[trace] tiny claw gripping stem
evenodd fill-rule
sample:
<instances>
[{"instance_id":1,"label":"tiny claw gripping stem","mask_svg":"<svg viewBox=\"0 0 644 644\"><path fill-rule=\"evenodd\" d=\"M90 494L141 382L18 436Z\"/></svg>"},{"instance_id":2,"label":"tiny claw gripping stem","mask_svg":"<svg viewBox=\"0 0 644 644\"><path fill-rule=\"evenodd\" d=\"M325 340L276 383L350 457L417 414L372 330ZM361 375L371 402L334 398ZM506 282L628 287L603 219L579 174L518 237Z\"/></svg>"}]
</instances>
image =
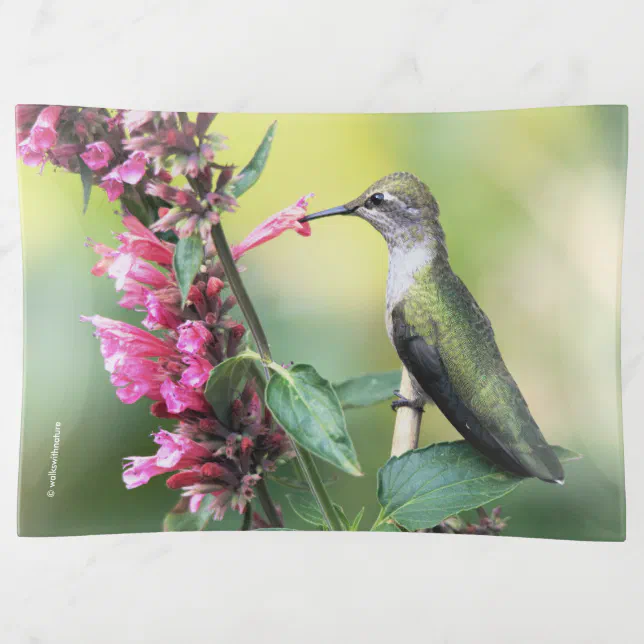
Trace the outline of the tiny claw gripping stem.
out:
<instances>
[{"instance_id":1,"label":"tiny claw gripping stem","mask_svg":"<svg viewBox=\"0 0 644 644\"><path fill-rule=\"evenodd\" d=\"M424 411L424 407L422 404L418 404L416 401L412 401L404 397L398 392L394 391L394 393L399 399L391 402L391 407L393 411L397 411L400 407L409 407L416 410L421 413L425 412Z\"/></svg>"}]
</instances>

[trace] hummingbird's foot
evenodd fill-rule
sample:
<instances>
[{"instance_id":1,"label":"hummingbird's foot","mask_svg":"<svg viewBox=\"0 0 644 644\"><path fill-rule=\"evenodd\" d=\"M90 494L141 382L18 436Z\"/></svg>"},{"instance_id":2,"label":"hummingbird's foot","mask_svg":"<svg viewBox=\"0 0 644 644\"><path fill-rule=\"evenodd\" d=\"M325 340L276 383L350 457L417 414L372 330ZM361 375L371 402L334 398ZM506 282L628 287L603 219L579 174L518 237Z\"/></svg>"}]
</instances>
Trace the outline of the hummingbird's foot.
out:
<instances>
[{"instance_id":1,"label":"hummingbird's foot","mask_svg":"<svg viewBox=\"0 0 644 644\"><path fill-rule=\"evenodd\" d=\"M394 395L399 399L391 402L391 409L395 411L402 407L409 407L418 411L423 414L424 410L424 402L419 399L414 400L410 400L406 398L401 395L399 390L394 390Z\"/></svg>"}]
</instances>

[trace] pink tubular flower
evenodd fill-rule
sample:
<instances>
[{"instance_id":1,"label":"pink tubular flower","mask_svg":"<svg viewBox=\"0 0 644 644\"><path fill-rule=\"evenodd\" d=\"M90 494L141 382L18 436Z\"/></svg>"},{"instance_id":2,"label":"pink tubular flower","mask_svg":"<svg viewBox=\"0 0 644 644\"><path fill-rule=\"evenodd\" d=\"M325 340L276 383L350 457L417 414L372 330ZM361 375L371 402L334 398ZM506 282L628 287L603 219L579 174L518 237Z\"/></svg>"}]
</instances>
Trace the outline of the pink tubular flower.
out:
<instances>
[{"instance_id":1,"label":"pink tubular flower","mask_svg":"<svg viewBox=\"0 0 644 644\"><path fill-rule=\"evenodd\" d=\"M236 261L247 252L252 249L280 235L288 229L292 229L302 236L310 236L311 233L310 224L298 221L307 214L308 201L313 195L312 193L303 197L295 204L285 209L270 217L252 231L242 243L232 248L233 256Z\"/></svg>"},{"instance_id":2,"label":"pink tubular flower","mask_svg":"<svg viewBox=\"0 0 644 644\"><path fill-rule=\"evenodd\" d=\"M182 323L182 319L176 315L165 306L162 303L155 293L148 291L145 296L144 304L148 314L142 322L143 325L150 330L162 328L175 329Z\"/></svg>"},{"instance_id":3,"label":"pink tubular flower","mask_svg":"<svg viewBox=\"0 0 644 644\"><path fill-rule=\"evenodd\" d=\"M18 152L25 164L30 167L36 167L44 163L45 159L44 154L37 150L31 148L29 139L27 137L18 147Z\"/></svg>"},{"instance_id":4,"label":"pink tubular flower","mask_svg":"<svg viewBox=\"0 0 644 644\"><path fill-rule=\"evenodd\" d=\"M103 181L98 185L105 190L110 202L117 200L124 192L123 182L117 169L114 169L103 177Z\"/></svg>"},{"instance_id":5,"label":"pink tubular flower","mask_svg":"<svg viewBox=\"0 0 644 644\"><path fill-rule=\"evenodd\" d=\"M56 142L58 137L56 130L56 126L63 108L58 106L49 106L40 111L33 125L29 131L29 135L25 137L25 133L20 123L18 125L20 132L20 142L18 146L18 153L26 165L34 167L45 163L45 152L51 148ZM32 114L23 109L18 115L33 118Z\"/></svg>"},{"instance_id":6,"label":"pink tubular flower","mask_svg":"<svg viewBox=\"0 0 644 644\"><path fill-rule=\"evenodd\" d=\"M154 442L161 446L156 455L158 464L163 467L171 467L177 469L183 469L199 465L205 460L211 457L211 451L202 445L184 436L162 430L155 435Z\"/></svg>"},{"instance_id":7,"label":"pink tubular flower","mask_svg":"<svg viewBox=\"0 0 644 644\"><path fill-rule=\"evenodd\" d=\"M58 106L49 106L42 110L37 118L35 123L31 130L30 137L31 147L36 150L45 151L54 145L57 139L57 133L55 127L57 124L63 108Z\"/></svg>"},{"instance_id":8,"label":"pink tubular flower","mask_svg":"<svg viewBox=\"0 0 644 644\"><path fill-rule=\"evenodd\" d=\"M108 143L104 141L99 141L97 142L88 144L84 153L80 154L80 156L89 168L94 171L107 167L109 163L114 157L114 153Z\"/></svg>"},{"instance_id":9,"label":"pink tubular flower","mask_svg":"<svg viewBox=\"0 0 644 644\"><path fill-rule=\"evenodd\" d=\"M131 185L137 184L143 177L146 171L146 155L142 152L134 152L125 162L118 167L118 172L122 181Z\"/></svg>"},{"instance_id":10,"label":"pink tubular flower","mask_svg":"<svg viewBox=\"0 0 644 644\"><path fill-rule=\"evenodd\" d=\"M116 280L116 290L122 290L124 286L126 278L130 278L142 283L151 285L157 288L161 288L167 285L168 281L165 275L148 263L139 259L132 253L122 253L119 251L114 251L114 259L107 271L108 276Z\"/></svg>"},{"instance_id":11,"label":"pink tubular flower","mask_svg":"<svg viewBox=\"0 0 644 644\"><path fill-rule=\"evenodd\" d=\"M210 408L203 395L195 390L186 387L181 384L174 383L171 379L168 379L161 385L160 392L166 403L167 408L170 413L179 414L188 409L192 409L201 412L208 412Z\"/></svg>"},{"instance_id":12,"label":"pink tubular flower","mask_svg":"<svg viewBox=\"0 0 644 644\"><path fill-rule=\"evenodd\" d=\"M122 356L114 366L110 379L113 385L117 388L116 393L118 398L125 404L133 404L143 397L158 401L164 400L160 388L169 376L167 369L158 362L141 358L126 356Z\"/></svg>"},{"instance_id":13,"label":"pink tubular flower","mask_svg":"<svg viewBox=\"0 0 644 644\"><path fill-rule=\"evenodd\" d=\"M154 435L154 440L160 447L156 455L148 457L128 457L124 466L123 479L128 489L132 489L149 482L150 478L156 475L197 466L212 456L212 452L202 445L183 436L162 430Z\"/></svg>"},{"instance_id":14,"label":"pink tubular flower","mask_svg":"<svg viewBox=\"0 0 644 644\"><path fill-rule=\"evenodd\" d=\"M177 342L177 348L180 352L191 355L203 355L206 349L205 345L213 340L212 333L200 322L195 322L188 320L178 327L179 338Z\"/></svg>"},{"instance_id":15,"label":"pink tubular flower","mask_svg":"<svg viewBox=\"0 0 644 644\"><path fill-rule=\"evenodd\" d=\"M90 322L95 326L97 335L101 342L101 351L105 361L106 369L111 373L116 365L124 356L135 357L169 357L175 354L174 349L168 343L146 331L124 322L112 320L98 315L92 316L81 316L81 321Z\"/></svg>"},{"instance_id":16,"label":"pink tubular flower","mask_svg":"<svg viewBox=\"0 0 644 644\"><path fill-rule=\"evenodd\" d=\"M123 285L124 295L118 302L121 307L129 309L134 309L145 306L146 296L150 291L149 289L132 279L126 278Z\"/></svg>"},{"instance_id":17,"label":"pink tubular flower","mask_svg":"<svg viewBox=\"0 0 644 644\"><path fill-rule=\"evenodd\" d=\"M154 476L172 471L171 469L159 467L156 462L156 456L142 457L135 456L126 458L124 464L124 469L122 477L127 489L132 489L148 483L150 479Z\"/></svg>"},{"instance_id":18,"label":"pink tubular flower","mask_svg":"<svg viewBox=\"0 0 644 644\"><path fill-rule=\"evenodd\" d=\"M122 123L128 128L130 132L134 132L148 123L153 120L156 113L153 111L143 111L125 110L122 114Z\"/></svg>"},{"instance_id":19,"label":"pink tubular flower","mask_svg":"<svg viewBox=\"0 0 644 644\"><path fill-rule=\"evenodd\" d=\"M136 254L138 258L157 263L166 266L171 266L173 257L173 246L160 240L134 216L130 215L125 215L122 220L128 232L117 235L117 239L124 244L118 249L124 252Z\"/></svg>"},{"instance_id":20,"label":"pink tubular flower","mask_svg":"<svg viewBox=\"0 0 644 644\"><path fill-rule=\"evenodd\" d=\"M186 355L181 359L188 367L183 373L180 380L181 384L195 389L204 386L208 379L213 366L209 361L199 356Z\"/></svg>"}]
</instances>

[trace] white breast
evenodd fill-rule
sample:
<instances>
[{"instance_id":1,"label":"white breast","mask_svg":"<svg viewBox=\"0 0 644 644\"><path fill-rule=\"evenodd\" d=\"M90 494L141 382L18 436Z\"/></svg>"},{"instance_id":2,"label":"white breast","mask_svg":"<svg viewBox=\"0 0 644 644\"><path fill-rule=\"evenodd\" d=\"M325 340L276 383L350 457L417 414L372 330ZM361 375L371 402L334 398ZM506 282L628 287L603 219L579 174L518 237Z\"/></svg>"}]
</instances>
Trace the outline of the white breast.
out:
<instances>
[{"instance_id":1,"label":"white breast","mask_svg":"<svg viewBox=\"0 0 644 644\"><path fill-rule=\"evenodd\" d=\"M392 341L391 311L400 301L414 282L415 276L420 269L430 263L434 255L431 248L424 244L405 249L394 246L390 248L389 257L389 266L386 297L386 324L389 337Z\"/></svg>"}]
</instances>

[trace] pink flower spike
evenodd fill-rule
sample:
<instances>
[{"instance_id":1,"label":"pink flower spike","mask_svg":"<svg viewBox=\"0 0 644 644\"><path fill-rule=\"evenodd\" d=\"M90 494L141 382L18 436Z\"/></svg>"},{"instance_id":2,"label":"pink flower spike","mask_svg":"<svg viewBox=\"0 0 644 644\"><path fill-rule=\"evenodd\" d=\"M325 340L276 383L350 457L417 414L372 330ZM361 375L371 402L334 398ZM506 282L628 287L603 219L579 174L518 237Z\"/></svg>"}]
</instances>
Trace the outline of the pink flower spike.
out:
<instances>
[{"instance_id":1,"label":"pink flower spike","mask_svg":"<svg viewBox=\"0 0 644 644\"><path fill-rule=\"evenodd\" d=\"M213 337L210 331L200 322L196 322L188 320L178 327L179 338L177 342L177 348L180 352L191 355L204 355L206 350L205 344L213 342Z\"/></svg>"},{"instance_id":2,"label":"pink flower spike","mask_svg":"<svg viewBox=\"0 0 644 644\"><path fill-rule=\"evenodd\" d=\"M106 192L110 202L117 200L124 192L123 182L117 170L113 170L103 177L103 181L99 185L99 187L103 188Z\"/></svg>"},{"instance_id":3,"label":"pink flower spike","mask_svg":"<svg viewBox=\"0 0 644 644\"><path fill-rule=\"evenodd\" d=\"M313 195L312 193L303 197L293 205L268 218L250 233L242 243L232 249L234 259L237 260L248 251L280 235L288 229L292 229L302 236L310 236L311 230L309 223L303 223L298 221L307 214L308 201Z\"/></svg>"},{"instance_id":4,"label":"pink flower spike","mask_svg":"<svg viewBox=\"0 0 644 644\"><path fill-rule=\"evenodd\" d=\"M169 377L161 386L160 390L169 412L175 414L179 414L189 409L201 412L209 412L210 408L203 395L196 391L179 384L174 383Z\"/></svg>"},{"instance_id":5,"label":"pink flower spike","mask_svg":"<svg viewBox=\"0 0 644 644\"><path fill-rule=\"evenodd\" d=\"M122 181L131 185L137 184L143 177L146 171L146 158L144 153L140 152L135 152L129 157L130 158L117 168L120 177Z\"/></svg>"},{"instance_id":6,"label":"pink flower spike","mask_svg":"<svg viewBox=\"0 0 644 644\"><path fill-rule=\"evenodd\" d=\"M86 151L79 155L89 168L94 171L101 169L108 166L110 161L114 158L114 154L108 143L104 141L99 141L86 145Z\"/></svg>"}]
</instances>

